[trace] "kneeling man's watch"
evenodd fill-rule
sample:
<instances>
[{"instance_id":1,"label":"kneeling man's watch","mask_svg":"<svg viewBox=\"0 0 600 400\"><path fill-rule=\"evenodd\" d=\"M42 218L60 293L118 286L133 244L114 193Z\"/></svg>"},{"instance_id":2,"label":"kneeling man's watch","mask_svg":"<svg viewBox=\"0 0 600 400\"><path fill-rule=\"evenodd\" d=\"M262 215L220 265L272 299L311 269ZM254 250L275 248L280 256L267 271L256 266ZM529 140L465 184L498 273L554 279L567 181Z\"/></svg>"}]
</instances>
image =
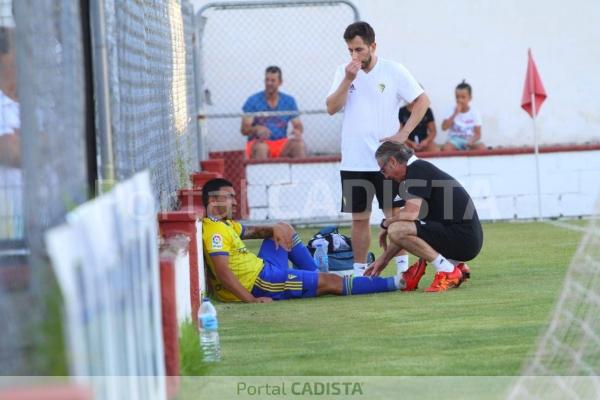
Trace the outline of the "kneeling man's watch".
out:
<instances>
[{"instance_id":1,"label":"kneeling man's watch","mask_svg":"<svg viewBox=\"0 0 600 400\"><path fill-rule=\"evenodd\" d=\"M389 227L385 226L385 224L384 224L386 220L387 219L383 218L380 224L380 228L384 230L387 230L388 228Z\"/></svg>"}]
</instances>

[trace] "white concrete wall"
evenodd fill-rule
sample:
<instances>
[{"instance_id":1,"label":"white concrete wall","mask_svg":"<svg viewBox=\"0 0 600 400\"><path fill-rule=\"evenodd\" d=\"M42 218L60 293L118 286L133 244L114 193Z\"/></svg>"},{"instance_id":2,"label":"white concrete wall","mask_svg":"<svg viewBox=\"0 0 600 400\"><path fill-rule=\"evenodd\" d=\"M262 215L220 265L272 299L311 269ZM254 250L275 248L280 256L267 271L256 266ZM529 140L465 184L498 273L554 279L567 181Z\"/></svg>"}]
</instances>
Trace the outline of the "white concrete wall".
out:
<instances>
[{"instance_id":1,"label":"white concrete wall","mask_svg":"<svg viewBox=\"0 0 600 400\"><path fill-rule=\"evenodd\" d=\"M181 251L176 255L175 262L175 279L176 285L175 294L176 298L177 318L179 325L191 319L192 309L190 291L190 266L189 253L187 249Z\"/></svg>"},{"instance_id":2,"label":"white concrete wall","mask_svg":"<svg viewBox=\"0 0 600 400\"><path fill-rule=\"evenodd\" d=\"M577 0L567 3L559 0L499 1L456 0L452 1L426 0L414 2L391 0L354 0L362 18L372 24L377 34L378 54L399 61L409 68L430 95L439 130L443 113L454 105L453 88L464 78L473 85L474 93L473 105L479 109L483 117L483 139L487 145L501 146L533 144L531 119L519 108L526 68L527 48L531 47L549 97L541 110L538 121L539 136L541 144L580 143L600 140L600 75L597 71L600 66L600 1ZM287 81L309 81L315 77L302 77L303 69L292 70L297 79L287 74ZM305 38L313 43L315 55L319 53L319 38ZM319 148L319 141L309 135L309 149ZM286 31L273 34L274 40L285 39ZM335 71L321 71L330 79ZM198 7L208 1L197 0L193 3ZM445 142L445 135L440 132L438 142ZM273 46L274 56L284 56ZM245 76L242 72L248 65L240 65L240 76ZM344 52L344 43L340 37L340 46Z\"/></svg>"},{"instance_id":3,"label":"white concrete wall","mask_svg":"<svg viewBox=\"0 0 600 400\"><path fill-rule=\"evenodd\" d=\"M339 162L308 164L256 164L247 166L248 198L250 209L250 219L255 221L274 220L347 219L348 215L339 213L341 194L339 175ZM534 155L508 155L431 158L427 160L453 176L464 186L473 198L480 218L487 220L532 218L538 216L537 192ZM544 217L591 215L594 211L594 205L600 194L600 151L542 153L539 158L542 201L542 213ZM383 216L374 203L372 218L372 223L378 223Z\"/></svg>"}]
</instances>

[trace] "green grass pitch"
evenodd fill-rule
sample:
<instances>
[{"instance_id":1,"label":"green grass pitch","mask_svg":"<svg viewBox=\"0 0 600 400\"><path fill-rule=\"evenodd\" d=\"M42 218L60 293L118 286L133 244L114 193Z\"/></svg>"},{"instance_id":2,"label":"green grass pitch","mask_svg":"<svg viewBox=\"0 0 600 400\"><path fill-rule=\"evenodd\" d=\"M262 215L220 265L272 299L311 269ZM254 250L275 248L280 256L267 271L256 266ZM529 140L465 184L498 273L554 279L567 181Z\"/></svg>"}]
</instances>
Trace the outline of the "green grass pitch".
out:
<instances>
[{"instance_id":1,"label":"green grass pitch","mask_svg":"<svg viewBox=\"0 0 600 400\"><path fill-rule=\"evenodd\" d=\"M443 293L428 294L421 291L431 283L435 270L429 265L418 291L342 297L334 296L260 304L231 304L217 303L222 351L222 362L209 366L201 363L195 330L187 328L182 337L182 374L199 375L302 375L325 376L359 375L388 376L483 376L518 375L526 356L533 351L536 340L548 321L567 268L581 237L581 232L540 222L484 223L485 244L481 254L470 263L473 277L460 288ZM298 230L306 242L317 229ZM377 254L377 230L373 228L371 250ZM252 251L258 251L259 241L247 241ZM390 264L383 274L392 274L396 267ZM566 221L570 225L583 226L582 221Z\"/></svg>"}]
</instances>

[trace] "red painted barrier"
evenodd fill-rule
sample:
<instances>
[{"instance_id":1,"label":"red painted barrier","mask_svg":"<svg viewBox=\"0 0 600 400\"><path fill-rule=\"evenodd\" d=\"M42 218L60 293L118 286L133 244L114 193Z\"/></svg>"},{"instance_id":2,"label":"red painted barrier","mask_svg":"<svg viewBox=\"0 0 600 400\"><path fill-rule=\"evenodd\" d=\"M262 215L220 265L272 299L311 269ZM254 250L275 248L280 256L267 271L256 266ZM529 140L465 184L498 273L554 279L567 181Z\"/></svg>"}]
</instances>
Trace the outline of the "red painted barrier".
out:
<instances>
[{"instance_id":1,"label":"red painted barrier","mask_svg":"<svg viewBox=\"0 0 600 400\"><path fill-rule=\"evenodd\" d=\"M212 179L220 177L218 173L212 172L195 172L190 175L190 180L192 181L192 185L194 189L202 189L205 183Z\"/></svg>"},{"instance_id":2,"label":"red painted barrier","mask_svg":"<svg viewBox=\"0 0 600 400\"><path fill-rule=\"evenodd\" d=\"M221 177L225 176L225 160L221 158L210 159L201 161L200 164L201 170L207 172L212 172L216 173Z\"/></svg>"},{"instance_id":3,"label":"red painted barrier","mask_svg":"<svg viewBox=\"0 0 600 400\"><path fill-rule=\"evenodd\" d=\"M199 281L199 267L204 267L198 265L198 258L199 252L203 250L197 246L197 242L196 221L202 218L204 214L190 209L177 211L165 212L158 214L160 236L161 235L164 239L168 239L178 235L186 235L189 239L189 258L190 264L189 268L190 284L190 295L192 311L190 317L192 321L196 321L196 317L200 302L201 295L200 290L201 285Z\"/></svg>"},{"instance_id":4,"label":"red painted barrier","mask_svg":"<svg viewBox=\"0 0 600 400\"><path fill-rule=\"evenodd\" d=\"M161 304L163 335L163 340L165 359L165 364L167 391L168 398L172 398L176 395L179 388L179 377L180 373L177 310L176 281L175 274L175 262L177 254L182 250L181 246L187 246L187 240L168 240L161 246L160 253L160 272Z\"/></svg>"},{"instance_id":5,"label":"red painted barrier","mask_svg":"<svg viewBox=\"0 0 600 400\"><path fill-rule=\"evenodd\" d=\"M198 189L177 189L177 195L179 202L180 206L180 210L187 210L191 208L192 212L204 215L205 211L202 202L202 191Z\"/></svg>"}]
</instances>

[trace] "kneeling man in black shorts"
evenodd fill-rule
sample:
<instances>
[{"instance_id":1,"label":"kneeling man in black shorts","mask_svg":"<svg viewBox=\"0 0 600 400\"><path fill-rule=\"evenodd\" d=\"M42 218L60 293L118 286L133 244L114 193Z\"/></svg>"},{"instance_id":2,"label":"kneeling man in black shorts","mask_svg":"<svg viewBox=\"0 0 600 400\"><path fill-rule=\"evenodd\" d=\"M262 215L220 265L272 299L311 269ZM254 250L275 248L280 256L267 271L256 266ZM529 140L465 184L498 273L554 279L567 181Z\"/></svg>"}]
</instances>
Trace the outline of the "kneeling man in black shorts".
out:
<instances>
[{"instance_id":1,"label":"kneeling man in black shorts","mask_svg":"<svg viewBox=\"0 0 600 400\"><path fill-rule=\"evenodd\" d=\"M387 237L382 237L381 244L384 248L384 253L370 266L365 275L378 275L401 248L419 257L420 261L403 273L403 277L406 282L406 290L415 290L425 271L426 262L433 264L437 271L433 282L426 292L440 292L460 285L471 274L465 262L475 258L480 251L483 243L483 234L480 222L472 200L467 192L458 181L429 162L417 158L411 149L404 145L394 142L384 142L376 151L375 156L384 176L392 179L400 184L399 192L406 202L405 207L391 218L382 220L381 227L387 230Z\"/></svg>"}]
</instances>

